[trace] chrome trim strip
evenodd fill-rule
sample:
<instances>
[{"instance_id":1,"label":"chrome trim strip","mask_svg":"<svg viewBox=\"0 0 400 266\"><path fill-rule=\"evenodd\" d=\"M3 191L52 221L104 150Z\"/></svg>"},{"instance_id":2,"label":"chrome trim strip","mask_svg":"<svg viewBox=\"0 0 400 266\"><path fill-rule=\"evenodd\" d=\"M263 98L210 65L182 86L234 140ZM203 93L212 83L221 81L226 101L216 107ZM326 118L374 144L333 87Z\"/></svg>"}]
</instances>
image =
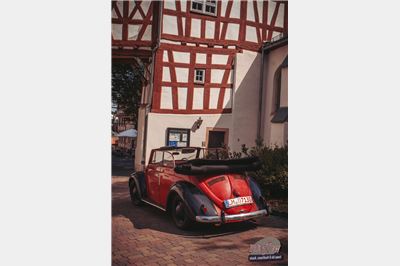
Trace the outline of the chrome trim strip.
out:
<instances>
[{"instance_id":1,"label":"chrome trim strip","mask_svg":"<svg viewBox=\"0 0 400 266\"><path fill-rule=\"evenodd\" d=\"M250 219L267 215L267 210L263 209L258 211L247 213L236 214L230 215L225 215L224 218L225 221L241 220L241 221ZM196 220L197 222L210 223L215 223L222 222L222 220L220 216L196 216Z\"/></svg>"},{"instance_id":2,"label":"chrome trim strip","mask_svg":"<svg viewBox=\"0 0 400 266\"><path fill-rule=\"evenodd\" d=\"M141 199L142 201L150 205L162 210L162 211L166 211L167 210L159 206L147 201L143 199Z\"/></svg>"}]
</instances>

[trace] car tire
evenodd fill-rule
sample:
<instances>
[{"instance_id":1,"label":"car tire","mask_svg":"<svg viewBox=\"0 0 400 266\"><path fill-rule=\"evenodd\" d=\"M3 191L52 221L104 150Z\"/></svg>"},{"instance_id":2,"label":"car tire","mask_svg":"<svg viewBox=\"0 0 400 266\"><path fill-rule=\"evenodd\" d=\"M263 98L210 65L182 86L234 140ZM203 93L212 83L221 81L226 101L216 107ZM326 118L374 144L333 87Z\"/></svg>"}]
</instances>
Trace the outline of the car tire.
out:
<instances>
[{"instance_id":1,"label":"car tire","mask_svg":"<svg viewBox=\"0 0 400 266\"><path fill-rule=\"evenodd\" d=\"M174 222L176 226L180 229L187 229L191 227L194 223L194 222L189 216L187 208L184 202L180 196L176 195L171 202L171 215Z\"/></svg>"},{"instance_id":2,"label":"car tire","mask_svg":"<svg viewBox=\"0 0 400 266\"><path fill-rule=\"evenodd\" d=\"M129 189L131 201L135 206L140 206L142 203L142 201L141 201L138 189L134 180L133 180L129 182Z\"/></svg>"}]
</instances>

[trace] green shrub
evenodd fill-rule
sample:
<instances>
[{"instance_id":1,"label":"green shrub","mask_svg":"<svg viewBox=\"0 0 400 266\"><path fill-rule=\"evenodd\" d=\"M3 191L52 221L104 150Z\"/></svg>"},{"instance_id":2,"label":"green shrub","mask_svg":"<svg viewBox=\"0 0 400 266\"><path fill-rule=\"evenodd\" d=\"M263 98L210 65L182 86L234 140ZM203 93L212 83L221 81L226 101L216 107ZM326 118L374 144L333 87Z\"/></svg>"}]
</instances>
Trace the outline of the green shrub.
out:
<instances>
[{"instance_id":1,"label":"green shrub","mask_svg":"<svg viewBox=\"0 0 400 266\"><path fill-rule=\"evenodd\" d=\"M248 148L244 145L242 145L242 153L246 156L256 156L260 158L263 167L259 170L249 174L254 177L261 187L265 196L268 198L281 199L287 199L288 195L288 146L281 147L275 146L273 147L265 146L262 141L256 141L256 147Z\"/></svg>"}]
</instances>

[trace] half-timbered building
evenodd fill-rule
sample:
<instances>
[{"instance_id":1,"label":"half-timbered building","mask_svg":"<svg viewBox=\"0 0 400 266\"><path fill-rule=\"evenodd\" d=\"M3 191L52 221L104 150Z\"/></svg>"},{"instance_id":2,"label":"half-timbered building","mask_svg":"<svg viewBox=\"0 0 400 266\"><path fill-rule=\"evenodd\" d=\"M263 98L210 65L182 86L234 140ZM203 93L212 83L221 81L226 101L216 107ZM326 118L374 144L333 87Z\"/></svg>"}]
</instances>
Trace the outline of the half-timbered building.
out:
<instances>
[{"instance_id":1,"label":"half-timbered building","mask_svg":"<svg viewBox=\"0 0 400 266\"><path fill-rule=\"evenodd\" d=\"M234 151L240 150L242 144L253 146L257 138L263 138L265 134L261 129L265 116L260 108L268 104L268 101L258 101L266 97L263 93L264 82L263 45L281 36L287 37L288 27L288 1L245 1L180 0L176 1L112 1L112 54L114 62L127 62L145 68L141 105L139 113L137 146L135 156L135 167L139 168L148 160L151 149L166 145L216 147L223 145Z\"/></svg>"}]
</instances>

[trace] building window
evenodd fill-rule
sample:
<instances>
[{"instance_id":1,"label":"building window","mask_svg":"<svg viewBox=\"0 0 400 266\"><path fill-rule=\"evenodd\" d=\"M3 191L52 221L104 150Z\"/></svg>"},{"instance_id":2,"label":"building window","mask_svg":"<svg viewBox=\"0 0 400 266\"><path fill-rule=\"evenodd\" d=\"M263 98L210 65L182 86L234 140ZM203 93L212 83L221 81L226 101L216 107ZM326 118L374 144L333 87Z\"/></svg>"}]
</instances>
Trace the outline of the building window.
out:
<instances>
[{"instance_id":1,"label":"building window","mask_svg":"<svg viewBox=\"0 0 400 266\"><path fill-rule=\"evenodd\" d=\"M193 0L191 4L191 11L192 11L208 15L216 15L216 1L214 0Z\"/></svg>"},{"instance_id":2,"label":"building window","mask_svg":"<svg viewBox=\"0 0 400 266\"><path fill-rule=\"evenodd\" d=\"M199 83L204 83L205 79L205 70L203 69L195 69L194 82Z\"/></svg>"}]
</instances>

